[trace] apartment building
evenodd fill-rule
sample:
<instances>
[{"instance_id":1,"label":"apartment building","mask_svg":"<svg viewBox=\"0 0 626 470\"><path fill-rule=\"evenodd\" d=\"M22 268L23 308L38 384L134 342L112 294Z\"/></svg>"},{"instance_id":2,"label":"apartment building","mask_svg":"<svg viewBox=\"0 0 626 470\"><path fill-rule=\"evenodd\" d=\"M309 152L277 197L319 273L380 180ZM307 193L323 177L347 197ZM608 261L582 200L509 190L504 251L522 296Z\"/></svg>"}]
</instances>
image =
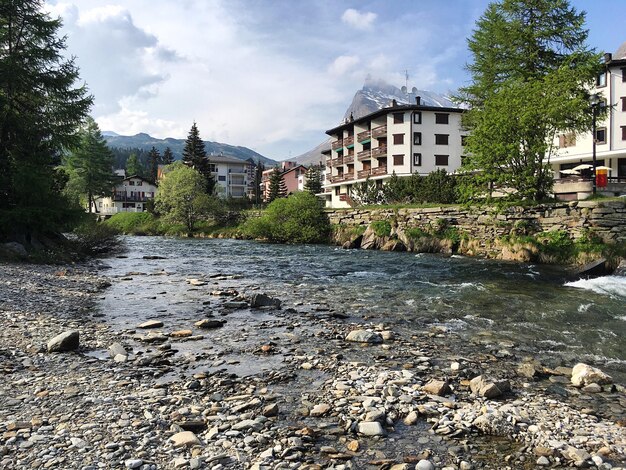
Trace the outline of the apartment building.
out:
<instances>
[{"instance_id":1,"label":"apartment building","mask_svg":"<svg viewBox=\"0 0 626 470\"><path fill-rule=\"evenodd\" d=\"M457 170L461 165L465 132L461 125L462 108L450 108L426 105L417 96L415 104L398 104L394 99L391 105L357 119L350 119L338 126L325 132L331 136L331 150L326 161L325 189L326 205L333 208L349 207L351 203L351 194L354 184L362 182L369 178L381 184L394 173L400 177L417 173L425 175L442 168L451 173Z\"/></svg>"},{"instance_id":2,"label":"apartment building","mask_svg":"<svg viewBox=\"0 0 626 470\"><path fill-rule=\"evenodd\" d=\"M241 198L246 196L248 189L249 176L250 172L249 166L250 162L233 157L221 155L212 155L208 157L211 172L216 182L216 188L217 194L221 197Z\"/></svg>"},{"instance_id":3,"label":"apartment building","mask_svg":"<svg viewBox=\"0 0 626 470\"><path fill-rule=\"evenodd\" d=\"M304 190L306 167L295 162L287 161L283 161L280 166L281 176L286 190L286 194L288 195L294 192ZM275 168L273 168L263 171L261 185L261 192L264 201L267 201L269 197L270 185L270 178Z\"/></svg>"},{"instance_id":4,"label":"apartment building","mask_svg":"<svg viewBox=\"0 0 626 470\"><path fill-rule=\"evenodd\" d=\"M606 118L597 122L595 137L596 143L596 166L610 168L606 171L608 178L598 187L598 191L614 194L626 194L626 42L613 54L607 52L604 56L604 70L597 76L594 89L590 91L591 95L597 93L600 98L600 106L608 106ZM581 199L591 194L592 188L591 180L592 176L593 147L592 132L583 135L569 134L560 134L553 143L559 148L557 156L552 158L551 163L555 177L554 193L561 199ZM583 165L589 168L572 170Z\"/></svg>"},{"instance_id":5,"label":"apartment building","mask_svg":"<svg viewBox=\"0 0 626 470\"><path fill-rule=\"evenodd\" d=\"M114 187L110 196L97 198L92 205L92 211L100 214L104 216L112 215L121 212L142 212L147 209L146 204L155 197L157 190L156 185L146 179L136 175L125 178L118 184Z\"/></svg>"}]
</instances>

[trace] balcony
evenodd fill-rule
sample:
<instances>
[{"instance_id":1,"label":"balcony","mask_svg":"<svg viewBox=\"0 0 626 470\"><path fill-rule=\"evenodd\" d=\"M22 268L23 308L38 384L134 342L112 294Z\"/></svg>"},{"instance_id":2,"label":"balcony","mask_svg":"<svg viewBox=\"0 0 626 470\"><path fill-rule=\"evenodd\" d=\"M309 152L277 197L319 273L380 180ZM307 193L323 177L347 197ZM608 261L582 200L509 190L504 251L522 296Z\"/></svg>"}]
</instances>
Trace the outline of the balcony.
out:
<instances>
[{"instance_id":1,"label":"balcony","mask_svg":"<svg viewBox=\"0 0 626 470\"><path fill-rule=\"evenodd\" d=\"M383 125L372 129L371 132L371 136L374 138L378 138L385 137L387 134L387 125Z\"/></svg>"},{"instance_id":2,"label":"balcony","mask_svg":"<svg viewBox=\"0 0 626 470\"><path fill-rule=\"evenodd\" d=\"M350 136L348 137L343 139L343 145L348 148L354 145L354 136Z\"/></svg>"},{"instance_id":3,"label":"balcony","mask_svg":"<svg viewBox=\"0 0 626 470\"><path fill-rule=\"evenodd\" d=\"M381 167L373 168L371 170L371 175L374 176L386 175L387 173L387 166L379 166Z\"/></svg>"},{"instance_id":4,"label":"balcony","mask_svg":"<svg viewBox=\"0 0 626 470\"><path fill-rule=\"evenodd\" d=\"M341 193L339 196L339 200L344 202L348 201L348 195L345 193Z\"/></svg>"},{"instance_id":5,"label":"balcony","mask_svg":"<svg viewBox=\"0 0 626 470\"><path fill-rule=\"evenodd\" d=\"M372 132L370 131L365 131L358 134L357 135L357 141L360 142L362 142L371 139L372 135Z\"/></svg>"},{"instance_id":6,"label":"balcony","mask_svg":"<svg viewBox=\"0 0 626 470\"><path fill-rule=\"evenodd\" d=\"M155 198L149 193L148 195L134 194L129 194L125 192L120 192L116 191L113 195L113 201L132 202L145 202L150 199Z\"/></svg>"},{"instance_id":7,"label":"balcony","mask_svg":"<svg viewBox=\"0 0 626 470\"><path fill-rule=\"evenodd\" d=\"M343 157L338 157L340 158L333 159L331 162L331 166L334 167L341 166L343 163Z\"/></svg>"},{"instance_id":8,"label":"balcony","mask_svg":"<svg viewBox=\"0 0 626 470\"><path fill-rule=\"evenodd\" d=\"M231 174L242 175L246 175L247 173L247 171L246 170L242 168L243 169L228 169L228 173Z\"/></svg>"},{"instance_id":9,"label":"balcony","mask_svg":"<svg viewBox=\"0 0 626 470\"><path fill-rule=\"evenodd\" d=\"M382 147L377 147L371 150L371 156L375 158L384 157L388 156L387 155L387 147L385 146L380 146Z\"/></svg>"},{"instance_id":10,"label":"balcony","mask_svg":"<svg viewBox=\"0 0 626 470\"><path fill-rule=\"evenodd\" d=\"M343 158L343 162L344 164L353 163L354 161L354 155L345 155Z\"/></svg>"},{"instance_id":11,"label":"balcony","mask_svg":"<svg viewBox=\"0 0 626 470\"><path fill-rule=\"evenodd\" d=\"M330 179L331 184L344 182L345 181L349 181L354 180L354 174L352 173L343 173L345 174L335 176L331 176Z\"/></svg>"},{"instance_id":12,"label":"balcony","mask_svg":"<svg viewBox=\"0 0 626 470\"><path fill-rule=\"evenodd\" d=\"M363 179L368 177L371 173L371 169L365 169L357 172L357 178L359 179Z\"/></svg>"},{"instance_id":13,"label":"balcony","mask_svg":"<svg viewBox=\"0 0 626 470\"><path fill-rule=\"evenodd\" d=\"M332 150L336 150L343 147L343 140L339 139L339 140L332 142L331 146Z\"/></svg>"},{"instance_id":14,"label":"balcony","mask_svg":"<svg viewBox=\"0 0 626 470\"><path fill-rule=\"evenodd\" d=\"M371 149L367 149L369 150L364 150L360 152L357 153L357 159L360 161L368 160L371 159L372 155Z\"/></svg>"}]
</instances>

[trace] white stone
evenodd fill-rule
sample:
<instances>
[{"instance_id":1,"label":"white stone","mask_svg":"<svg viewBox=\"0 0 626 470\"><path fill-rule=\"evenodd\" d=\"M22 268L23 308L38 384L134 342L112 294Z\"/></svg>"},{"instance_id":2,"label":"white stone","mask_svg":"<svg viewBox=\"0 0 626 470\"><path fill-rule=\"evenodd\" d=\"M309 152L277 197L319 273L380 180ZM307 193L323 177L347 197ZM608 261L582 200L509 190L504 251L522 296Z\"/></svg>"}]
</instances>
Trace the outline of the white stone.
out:
<instances>
[{"instance_id":1,"label":"white stone","mask_svg":"<svg viewBox=\"0 0 626 470\"><path fill-rule=\"evenodd\" d=\"M194 433L190 431L183 431L173 435L170 439L176 447L199 445L200 441Z\"/></svg>"},{"instance_id":2,"label":"white stone","mask_svg":"<svg viewBox=\"0 0 626 470\"><path fill-rule=\"evenodd\" d=\"M433 464L428 460L422 459L417 464L415 468L417 470L435 470L435 468Z\"/></svg>"},{"instance_id":3,"label":"white stone","mask_svg":"<svg viewBox=\"0 0 626 470\"><path fill-rule=\"evenodd\" d=\"M125 461L125 467L128 469L135 469L141 467L143 464L143 460L139 459L129 459Z\"/></svg>"},{"instance_id":4,"label":"white stone","mask_svg":"<svg viewBox=\"0 0 626 470\"><path fill-rule=\"evenodd\" d=\"M572 371L571 382L576 387L582 387L593 383L601 385L606 384L612 384L612 378L599 369L593 367L583 363L580 363L575 365Z\"/></svg>"},{"instance_id":5,"label":"white stone","mask_svg":"<svg viewBox=\"0 0 626 470\"><path fill-rule=\"evenodd\" d=\"M383 340L381 336L377 333L365 330L353 330L346 336L346 341L366 343L381 343Z\"/></svg>"},{"instance_id":6,"label":"white stone","mask_svg":"<svg viewBox=\"0 0 626 470\"><path fill-rule=\"evenodd\" d=\"M365 421L358 424L358 432L363 435L368 436L384 436L385 432L382 426L379 422L369 422Z\"/></svg>"},{"instance_id":7,"label":"white stone","mask_svg":"<svg viewBox=\"0 0 626 470\"><path fill-rule=\"evenodd\" d=\"M550 462L548 458L544 456L542 456L537 459L536 464L543 467L551 465L550 464Z\"/></svg>"}]
</instances>

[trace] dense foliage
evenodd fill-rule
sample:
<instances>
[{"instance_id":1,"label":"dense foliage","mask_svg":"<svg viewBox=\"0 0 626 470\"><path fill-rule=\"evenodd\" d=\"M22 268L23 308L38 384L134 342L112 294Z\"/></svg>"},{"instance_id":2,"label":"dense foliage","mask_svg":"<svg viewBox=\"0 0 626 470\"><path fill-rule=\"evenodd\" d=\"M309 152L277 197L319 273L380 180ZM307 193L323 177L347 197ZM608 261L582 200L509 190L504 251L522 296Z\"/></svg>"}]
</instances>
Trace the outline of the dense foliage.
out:
<instances>
[{"instance_id":1,"label":"dense foliage","mask_svg":"<svg viewBox=\"0 0 626 470\"><path fill-rule=\"evenodd\" d=\"M215 189L215 181L211 172L210 164L207 155L204 142L200 137L198 128L195 122L194 122L190 130L184 146L182 161L189 167L194 169L204 177L205 181L205 187L204 191L208 194L212 194Z\"/></svg>"},{"instance_id":2,"label":"dense foliage","mask_svg":"<svg viewBox=\"0 0 626 470\"><path fill-rule=\"evenodd\" d=\"M162 157L157 149L153 146L148 154L147 165L146 178L153 183L157 182L158 171L158 167L162 160Z\"/></svg>"},{"instance_id":3,"label":"dense foliage","mask_svg":"<svg viewBox=\"0 0 626 470\"><path fill-rule=\"evenodd\" d=\"M502 0L490 4L478 23L469 44L473 60L468 66L472 81L470 85L461 89L459 100L470 107L464 115L464 124L471 132L466 145L467 157L462 165L464 169L475 173L474 177L465 179L464 196L468 199L490 195L493 188L506 191L518 198L540 200L549 195L553 179L548 163L555 150L553 143L558 133L590 131L591 123L587 92L600 68L600 56L587 48L586 43L588 32L584 29L585 15L576 11L566 0Z\"/></svg>"},{"instance_id":4,"label":"dense foliage","mask_svg":"<svg viewBox=\"0 0 626 470\"><path fill-rule=\"evenodd\" d=\"M249 237L282 243L322 243L327 242L331 230L329 221L318 198L307 191L295 193L286 198L279 198L271 202L261 217L249 219L242 227L243 233Z\"/></svg>"},{"instance_id":5,"label":"dense foliage","mask_svg":"<svg viewBox=\"0 0 626 470\"><path fill-rule=\"evenodd\" d=\"M8 238L42 229L53 231L60 228L80 215L60 194L66 182L66 176L55 170L64 149L74 146L78 140L78 127L87 116L92 100L85 87L76 85L80 75L73 59L65 57L65 39L57 36L62 23L42 12L42 0L0 0L0 238Z\"/></svg>"},{"instance_id":6,"label":"dense foliage","mask_svg":"<svg viewBox=\"0 0 626 470\"><path fill-rule=\"evenodd\" d=\"M317 165L311 165L307 170L305 174L305 180L304 189L309 192L313 194L318 194L323 191L322 182L322 168Z\"/></svg>"},{"instance_id":7,"label":"dense foliage","mask_svg":"<svg viewBox=\"0 0 626 470\"><path fill-rule=\"evenodd\" d=\"M279 167L275 167L271 173L269 179L269 188L268 193L267 202L271 202L278 198L284 198L287 194L287 190L285 182L282 176L282 172Z\"/></svg>"},{"instance_id":8,"label":"dense foliage","mask_svg":"<svg viewBox=\"0 0 626 470\"><path fill-rule=\"evenodd\" d=\"M113 173L113 156L106 144L95 121L88 117L86 124L81 130L79 143L63 160L63 166L70 176L65 192L70 198L77 199L90 213L93 207L97 213L95 198L101 196L110 195L116 179Z\"/></svg>"}]
</instances>

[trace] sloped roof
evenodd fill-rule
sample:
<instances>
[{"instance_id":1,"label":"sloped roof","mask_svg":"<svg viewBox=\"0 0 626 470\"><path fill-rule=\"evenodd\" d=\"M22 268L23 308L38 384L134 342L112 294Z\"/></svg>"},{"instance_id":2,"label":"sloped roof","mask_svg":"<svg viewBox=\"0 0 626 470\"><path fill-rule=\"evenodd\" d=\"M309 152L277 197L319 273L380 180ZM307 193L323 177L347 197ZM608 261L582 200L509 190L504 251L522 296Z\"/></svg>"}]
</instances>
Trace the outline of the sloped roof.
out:
<instances>
[{"instance_id":1,"label":"sloped roof","mask_svg":"<svg viewBox=\"0 0 626 470\"><path fill-rule=\"evenodd\" d=\"M621 45L617 50L613 56L613 59L619 60L622 59L626 59L626 42L625 42L621 44Z\"/></svg>"}]
</instances>

